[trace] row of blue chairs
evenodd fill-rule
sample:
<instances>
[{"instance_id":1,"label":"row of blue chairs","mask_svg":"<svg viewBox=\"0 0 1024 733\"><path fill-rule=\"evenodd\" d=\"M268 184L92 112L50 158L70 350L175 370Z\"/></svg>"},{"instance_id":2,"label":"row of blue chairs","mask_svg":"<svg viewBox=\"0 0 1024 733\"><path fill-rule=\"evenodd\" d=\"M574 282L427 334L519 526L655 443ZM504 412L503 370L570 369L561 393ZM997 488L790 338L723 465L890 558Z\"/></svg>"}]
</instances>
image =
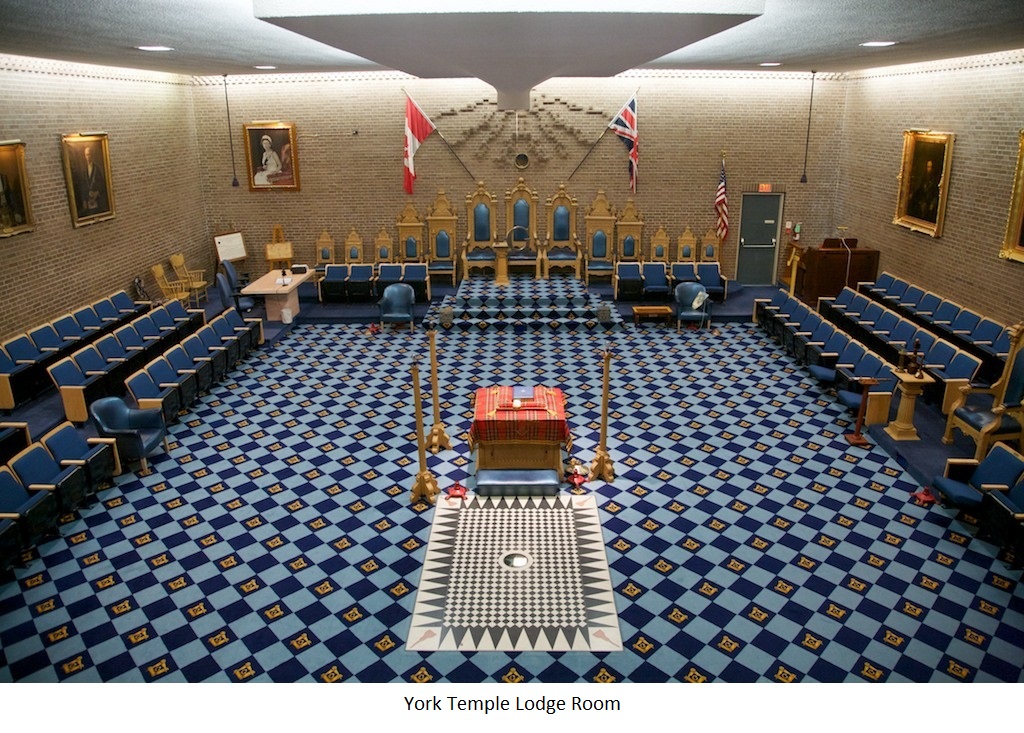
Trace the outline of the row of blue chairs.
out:
<instances>
[{"instance_id":1,"label":"row of blue chairs","mask_svg":"<svg viewBox=\"0 0 1024 733\"><path fill-rule=\"evenodd\" d=\"M9 339L0 346L0 410L8 413L37 396L49 386L46 369L81 346L97 339L150 309L150 303L135 301L123 290Z\"/></svg>"},{"instance_id":2,"label":"row of blue chairs","mask_svg":"<svg viewBox=\"0 0 1024 733\"><path fill-rule=\"evenodd\" d=\"M48 367L47 371L61 398L66 420L80 424L88 420L87 405L97 398L111 394L124 394L123 385L126 377L155 355L162 352L202 326L206 317L202 310L186 310L178 300L171 300L136 317L95 341L85 345Z\"/></svg>"},{"instance_id":3,"label":"row of blue chairs","mask_svg":"<svg viewBox=\"0 0 1024 733\"><path fill-rule=\"evenodd\" d=\"M718 261L702 262L677 262L667 265L662 262L638 262L618 261L615 266L612 279L613 295L614 300L667 299L677 286L684 282L697 282L703 285L708 295L712 300L721 302L727 298L728 280L722 273Z\"/></svg>"},{"instance_id":4,"label":"row of blue chairs","mask_svg":"<svg viewBox=\"0 0 1024 733\"><path fill-rule=\"evenodd\" d=\"M324 277L318 281L318 297L321 302L348 302L367 301L382 295L387 286L394 283L406 283L413 287L417 301L429 301L431 296L429 271L427 263L380 263L376 264L328 264L325 269Z\"/></svg>"},{"instance_id":5,"label":"row of blue chairs","mask_svg":"<svg viewBox=\"0 0 1024 733\"><path fill-rule=\"evenodd\" d=\"M901 315L878 301L871 300L847 287L834 299L819 299L819 309L827 318L881 354L890 362L895 364L915 358L915 352L926 373L936 381L925 387L925 399L940 404L943 414L947 413L963 387L982 387L988 384L982 377L982 360L977 356L938 336L931 330Z\"/></svg>"},{"instance_id":6,"label":"row of blue chairs","mask_svg":"<svg viewBox=\"0 0 1024 733\"><path fill-rule=\"evenodd\" d=\"M38 441L28 443L0 467L0 569L5 571L18 564L24 553L50 536L57 534L61 518L93 499L105 487L111 485L114 475L120 472L120 462L115 441L111 438L98 437L88 438L70 422L64 422L51 430ZM29 441L26 427L22 436Z\"/></svg>"},{"instance_id":7,"label":"row of blue chairs","mask_svg":"<svg viewBox=\"0 0 1024 733\"><path fill-rule=\"evenodd\" d=\"M892 365L847 333L828 321L797 299L780 290L769 299L755 299L754 318L763 330L805 366L824 389L834 391L837 400L855 414L859 413L866 394L860 380L872 380L866 395L865 425L887 422L892 397L897 384Z\"/></svg>"},{"instance_id":8,"label":"row of blue chairs","mask_svg":"<svg viewBox=\"0 0 1024 733\"><path fill-rule=\"evenodd\" d=\"M982 376L991 382L1001 373L1008 353L1010 340L1009 326L983 316L953 301L926 290L888 272L884 272L873 282L858 283L857 291L896 310L917 323L928 328L957 346L978 356L983 361Z\"/></svg>"}]
</instances>

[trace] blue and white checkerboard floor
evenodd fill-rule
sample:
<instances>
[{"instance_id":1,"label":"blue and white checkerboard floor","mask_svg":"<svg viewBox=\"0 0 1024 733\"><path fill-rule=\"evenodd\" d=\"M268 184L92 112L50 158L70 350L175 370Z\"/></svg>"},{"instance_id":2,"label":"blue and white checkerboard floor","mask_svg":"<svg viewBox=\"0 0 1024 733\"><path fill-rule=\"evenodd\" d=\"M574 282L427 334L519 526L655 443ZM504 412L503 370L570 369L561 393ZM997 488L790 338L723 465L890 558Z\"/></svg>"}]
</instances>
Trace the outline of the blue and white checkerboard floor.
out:
<instances>
[{"instance_id":1,"label":"blue and white checkerboard floor","mask_svg":"<svg viewBox=\"0 0 1024 733\"><path fill-rule=\"evenodd\" d=\"M602 347L613 348L609 445L618 478L583 486L597 497L624 647L623 652L415 653L404 649L434 508L409 502L417 463L410 366L415 357L429 378L428 340L423 332L390 331L373 337L358 325L299 325L273 348L255 355L172 429L172 453L154 456L149 475L125 474L0 588L0 680L373 681L896 681L1023 681L1024 599L1019 576L948 510L918 506L909 497L918 488L880 449L851 449L842 438L850 418L752 326L724 326L718 333L629 328L612 334L447 332L438 333L442 413L454 449L427 458L442 490L457 480L472 486L472 461L465 444L474 387L511 381L559 386L566 392L575 456L590 463L600 428Z\"/></svg>"}]
</instances>

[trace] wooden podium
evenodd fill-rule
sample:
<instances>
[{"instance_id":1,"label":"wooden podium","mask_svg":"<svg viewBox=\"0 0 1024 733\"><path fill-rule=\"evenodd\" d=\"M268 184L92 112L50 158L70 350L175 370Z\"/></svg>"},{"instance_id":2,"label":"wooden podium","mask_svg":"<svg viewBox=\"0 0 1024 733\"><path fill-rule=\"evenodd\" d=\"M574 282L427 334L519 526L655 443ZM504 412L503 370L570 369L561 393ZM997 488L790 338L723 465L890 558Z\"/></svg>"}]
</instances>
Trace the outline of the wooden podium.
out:
<instances>
[{"instance_id":1,"label":"wooden podium","mask_svg":"<svg viewBox=\"0 0 1024 733\"><path fill-rule=\"evenodd\" d=\"M848 250L842 246L807 247L799 254L799 262L794 276L793 291L795 296L812 307L816 307L819 297L836 297L845 285L856 288L858 282L873 282L877 276L879 260L879 252L873 249L852 247ZM830 243L838 240L825 240Z\"/></svg>"}]
</instances>

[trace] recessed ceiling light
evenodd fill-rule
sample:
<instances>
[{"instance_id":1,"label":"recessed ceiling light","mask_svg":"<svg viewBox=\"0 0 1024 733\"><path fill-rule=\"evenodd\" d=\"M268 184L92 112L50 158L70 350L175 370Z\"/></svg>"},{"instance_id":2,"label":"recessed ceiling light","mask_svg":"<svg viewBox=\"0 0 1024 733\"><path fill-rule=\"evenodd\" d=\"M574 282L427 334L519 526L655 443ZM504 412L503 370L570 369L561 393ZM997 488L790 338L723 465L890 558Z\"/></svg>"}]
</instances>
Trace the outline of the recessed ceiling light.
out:
<instances>
[{"instance_id":1,"label":"recessed ceiling light","mask_svg":"<svg viewBox=\"0 0 1024 733\"><path fill-rule=\"evenodd\" d=\"M260 70L273 70L277 69L277 67L273 65L256 65L252 68Z\"/></svg>"},{"instance_id":2,"label":"recessed ceiling light","mask_svg":"<svg viewBox=\"0 0 1024 733\"><path fill-rule=\"evenodd\" d=\"M135 47L139 50L150 52L165 52L171 51L175 50L171 47L160 45L143 45Z\"/></svg>"},{"instance_id":3,"label":"recessed ceiling light","mask_svg":"<svg viewBox=\"0 0 1024 733\"><path fill-rule=\"evenodd\" d=\"M763 62L759 64L762 67L777 67L782 65L781 62Z\"/></svg>"},{"instance_id":4,"label":"recessed ceiling light","mask_svg":"<svg viewBox=\"0 0 1024 733\"><path fill-rule=\"evenodd\" d=\"M872 48L877 47L886 47L894 45L898 42L894 41L869 41L858 44L861 45L859 46Z\"/></svg>"}]
</instances>

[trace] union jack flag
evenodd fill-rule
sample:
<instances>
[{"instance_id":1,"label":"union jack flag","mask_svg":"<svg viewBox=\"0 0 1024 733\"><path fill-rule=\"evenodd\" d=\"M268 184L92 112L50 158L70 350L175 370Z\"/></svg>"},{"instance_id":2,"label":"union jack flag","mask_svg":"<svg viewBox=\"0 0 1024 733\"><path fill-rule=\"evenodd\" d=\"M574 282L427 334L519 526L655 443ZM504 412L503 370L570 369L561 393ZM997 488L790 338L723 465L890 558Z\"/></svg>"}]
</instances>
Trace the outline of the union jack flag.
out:
<instances>
[{"instance_id":1,"label":"union jack flag","mask_svg":"<svg viewBox=\"0 0 1024 733\"><path fill-rule=\"evenodd\" d=\"M624 143L628 151L630 184L632 192L636 192L638 161L637 102L635 93L613 119L608 126Z\"/></svg>"}]
</instances>

